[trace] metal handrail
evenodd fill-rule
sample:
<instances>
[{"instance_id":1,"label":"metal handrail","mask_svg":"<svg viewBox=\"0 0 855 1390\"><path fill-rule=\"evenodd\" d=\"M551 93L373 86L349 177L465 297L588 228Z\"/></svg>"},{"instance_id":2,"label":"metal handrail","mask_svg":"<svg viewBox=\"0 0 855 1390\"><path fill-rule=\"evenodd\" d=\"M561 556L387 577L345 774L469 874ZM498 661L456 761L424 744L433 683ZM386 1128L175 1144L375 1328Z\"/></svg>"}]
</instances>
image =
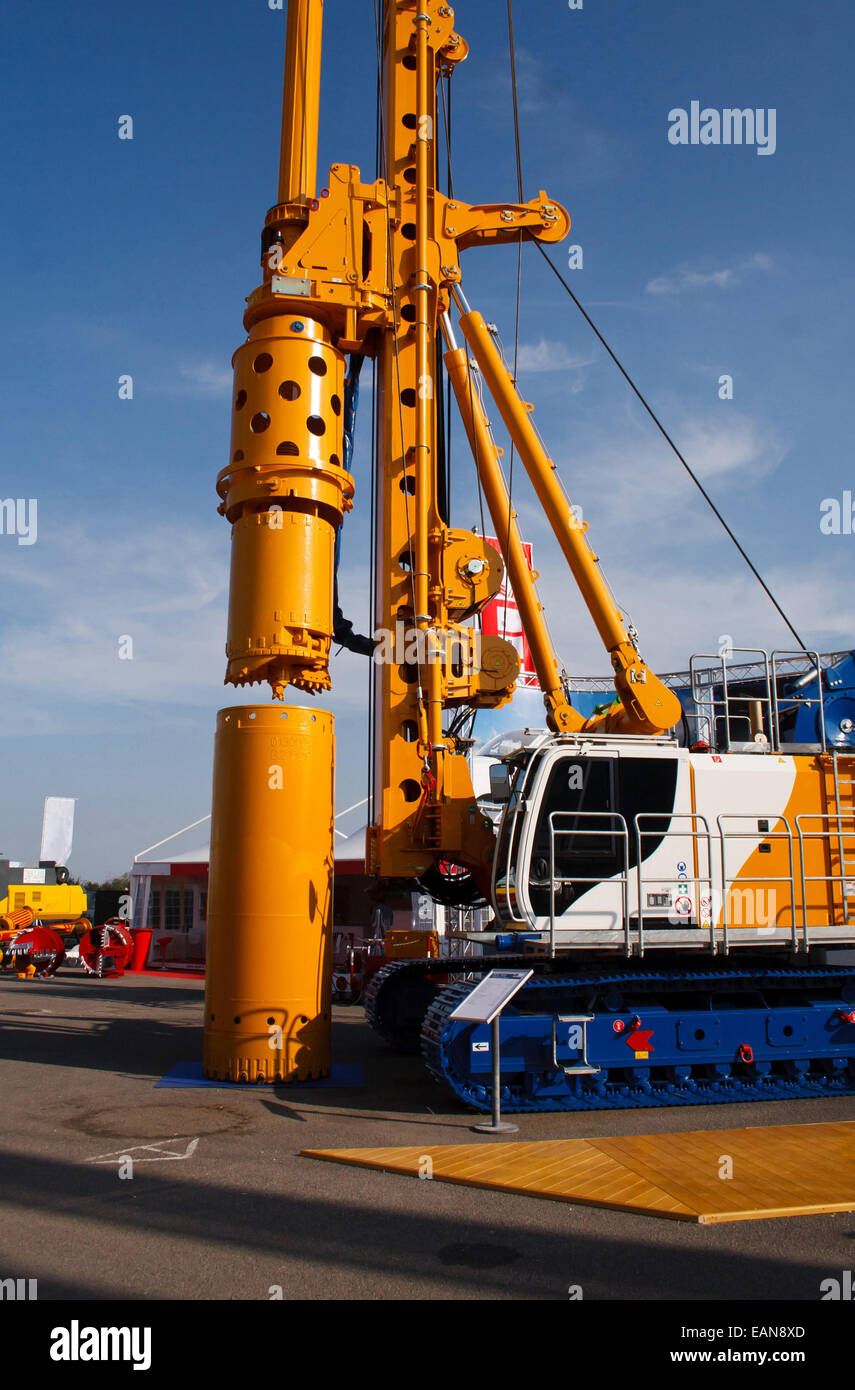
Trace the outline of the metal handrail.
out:
<instances>
[{"instance_id":1,"label":"metal handrail","mask_svg":"<svg viewBox=\"0 0 855 1390\"><path fill-rule=\"evenodd\" d=\"M771 654L772 683L774 720L774 743L775 751L780 751L780 715L777 688L777 666L780 661L790 660L794 656L811 657L816 672L817 696L788 696L787 701L790 706L806 704L811 705L818 699L820 716L820 742L823 753L827 751L824 711L824 701L822 681L822 671L819 652L813 651L795 652L777 648Z\"/></svg>"},{"instance_id":2,"label":"metal handrail","mask_svg":"<svg viewBox=\"0 0 855 1390\"><path fill-rule=\"evenodd\" d=\"M508 825L507 830L505 866L505 879L506 909L509 921L531 926L531 919L524 915L518 915L515 910L515 897L518 886L514 875L514 892L511 891L511 861L516 832L516 822L526 806L525 794L528 788L532 772L532 766L537 760L531 757L525 767L520 787L511 792L511 801L506 808L505 816L512 815L513 823ZM499 860L497 854L495 858L492 886L494 900L497 900L497 885L499 869Z\"/></svg>"},{"instance_id":3,"label":"metal handrail","mask_svg":"<svg viewBox=\"0 0 855 1390\"><path fill-rule=\"evenodd\" d=\"M855 788L855 782L852 778L841 779L839 771L839 759L842 751L836 748L832 752L832 762L838 842L838 852L843 880L842 885L844 924L849 924L849 904L850 896L847 886L849 881L846 877L847 860L844 850L844 842L843 821L844 813L841 800L841 787L845 785Z\"/></svg>"},{"instance_id":4,"label":"metal handrail","mask_svg":"<svg viewBox=\"0 0 855 1390\"><path fill-rule=\"evenodd\" d=\"M643 884L676 885L683 881L694 883L700 900L699 884L704 883L708 885L711 904L713 892L711 834L707 818L699 813L677 813L671 811L663 813L645 812L636 814L634 820L637 850L638 926L638 952L640 956L644 954L644 919ZM658 877L645 877L643 870L642 840L645 835L655 835L661 839L678 837L685 838L687 834L693 840L693 855L697 857L697 842L702 836L706 842L708 875L695 873L682 879L678 876ZM647 819L667 820L670 827L665 831L642 829L640 822ZM673 821L703 822L703 832L694 827L689 831L670 828ZM713 954L716 950L714 917L711 910L711 932L710 947Z\"/></svg>"},{"instance_id":5,"label":"metal handrail","mask_svg":"<svg viewBox=\"0 0 855 1390\"><path fill-rule=\"evenodd\" d=\"M571 690L595 693L614 693L613 674L595 676L575 674L568 677L568 685ZM659 678L667 688L678 690L687 687L689 673L685 671L679 672L658 672ZM750 679L759 673L756 663L747 663L742 665L729 668L736 679ZM819 654L823 670L851 656L850 650ZM805 673L803 664L804 652L800 650L788 658L783 658L791 668L786 674L800 675Z\"/></svg>"},{"instance_id":6,"label":"metal handrail","mask_svg":"<svg viewBox=\"0 0 855 1390\"><path fill-rule=\"evenodd\" d=\"M842 833L850 834L855 838L855 812L846 818L837 810L833 813L802 813L796 816L796 827L799 839L800 867L801 879L804 950L808 949L809 937L807 895L807 884L813 882L840 883L844 921L843 925L848 925L848 907L849 895L846 888L846 869L842 849ZM805 868L804 842L808 840L825 839L830 844L831 829L812 831L803 829L801 822L815 820L841 823L846 819L852 819L852 831L841 832L838 828L839 836L840 870L839 874L817 875L806 875Z\"/></svg>"},{"instance_id":7,"label":"metal handrail","mask_svg":"<svg viewBox=\"0 0 855 1390\"><path fill-rule=\"evenodd\" d=\"M514 892L511 891L511 857L516 834L516 822L523 805L522 797L518 796L513 805L509 806L506 814L510 813L514 821L507 828L505 875L506 910L511 921L525 924L527 920L526 916L518 915L515 910L515 896L517 885L514 877ZM496 898L496 883L494 882L493 893Z\"/></svg>"},{"instance_id":8,"label":"metal handrail","mask_svg":"<svg viewBox=\"0 0 855 1390\"><path fill-rule=\"evenodd\" d=\"M709 748L713 748L714 732L713 726L710 716L697 713L688 713L684 711L686 722L690 729L690 738L688 744L690 748L696 743L705 742ZM691 728L693 724L695 728L694 738L691 737Z\"/></svg>"},{"instance_id":9,"label":"metal handrail","mask_svg":"<svg viewBox=\"0 0 855 1390\"><path fill-rule=\"evenodd\" d=\"M731 716L728 683L727 657L723 654L697 653L690 656L690 693L696 707L707 705L712 712L713 727L717 721L716 708L723 707L725 723L725 751L731 752L731 718L746 719L750 730L750 716ZM770 729L769 745L777 750L778 738L775 724L773 696L773 683L771 679L769 657L764 649L733 648L732 653L748 653L761 658L767 693L765 697L759 697L759 703L767 707ZM698 698L698 678L704 674L709 676L721 669L722 697L716 699L713 693L711 680L705 698ZM702 660L717 663L715 667L698 669L694 663ZM742 700L755 697L736 697Z\"/></svg>"},{"instance_id":10,"label":"metal handrail","mask_svg":"<svg viewBox=\"0 0 855 1390\"><path fill-rule=\"evenodd\" d=\"M620 883L621 895L626 954L631 956L631 945L628 898L629 858L629 833L625 818L618 812L566 811L549 813L550 846L550 952L554 955L555 939L555 882ZM555 819L567 817L606 820L619 823L617 833L621 836L624 846L624 868L620 876L587 876L575 875L571 878L556 879L555 868L555 840L557 836L597 836L603 833L602 829L595 828L588 830L555 828Z\"/></svg>"},{"instance_id":11,"label":"metal handrail","mask_svg":"<svg viewBox=\"0 0 855 1390\"><path fill-rule=\"evenodd\" d=\"M726 867L726 840L748 839L755 840L762 836L763 840L776 839L786 839L788 843L789 878L785 876L757 875L757 881L765 883L780 882L789 883L791 894L792 942L794 950L798 949L794 869L793 834L786 817L782 815L739 813L724 813L716 816L720 839L722 875L722 945L726 952L729 946L729 927L727 911L728 889L729 880ZM755 832L747 831L726 831L723 824L725 820L781 822L785 827L784 831ZM738 877L731 881L738 882Z\"/></svg>"}]
</instances>

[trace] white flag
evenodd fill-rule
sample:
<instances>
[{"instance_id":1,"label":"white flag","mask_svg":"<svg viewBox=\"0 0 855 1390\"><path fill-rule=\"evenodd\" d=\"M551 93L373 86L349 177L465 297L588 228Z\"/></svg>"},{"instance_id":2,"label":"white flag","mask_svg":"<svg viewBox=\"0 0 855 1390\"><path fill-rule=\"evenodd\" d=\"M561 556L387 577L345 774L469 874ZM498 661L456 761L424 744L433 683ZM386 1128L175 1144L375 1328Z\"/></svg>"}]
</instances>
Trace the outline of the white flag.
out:
<instances>
[{"instance_id":1,"label":"white flag","mask_svg":"<svg viewBox=\"0 0 855 1390\"><path fill-rule=\"evenodd\" d=\"M40 859L44 861L54 861L60 865L66 865L71 853L73 829L75 798L45 797Z\"/></svg>"}]
</instances>

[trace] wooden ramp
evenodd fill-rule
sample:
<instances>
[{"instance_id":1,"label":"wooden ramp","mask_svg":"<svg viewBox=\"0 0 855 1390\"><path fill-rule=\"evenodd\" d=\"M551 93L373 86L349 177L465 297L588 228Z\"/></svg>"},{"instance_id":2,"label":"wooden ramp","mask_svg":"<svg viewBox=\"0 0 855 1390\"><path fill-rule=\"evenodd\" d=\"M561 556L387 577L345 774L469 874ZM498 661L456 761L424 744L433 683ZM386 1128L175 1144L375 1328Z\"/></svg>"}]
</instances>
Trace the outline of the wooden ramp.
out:
<instances>
[{"instance_id":1,"label":"wooden ramp","mask_svg":"<svg viewBox=\"0 0 855 1390\"><path fill-rule=\"evenodd\" d=\"M303 1156L442 1181L699 1223L724 1222L855 1210L855 1121L631 1136L531 1142L487 1142L421 1147L303 1150Z\"/></svg>"}]
</instances>

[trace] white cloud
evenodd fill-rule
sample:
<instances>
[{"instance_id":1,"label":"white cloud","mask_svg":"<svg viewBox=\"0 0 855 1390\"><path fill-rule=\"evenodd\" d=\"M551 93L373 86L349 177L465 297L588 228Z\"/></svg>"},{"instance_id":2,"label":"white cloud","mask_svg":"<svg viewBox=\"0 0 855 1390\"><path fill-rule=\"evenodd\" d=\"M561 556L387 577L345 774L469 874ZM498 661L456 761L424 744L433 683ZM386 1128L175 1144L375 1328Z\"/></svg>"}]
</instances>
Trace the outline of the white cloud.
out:
<instances>
[{"instance_id":1,"label":"white cloud","mask_svg":"<svg viewBox=\"0 0 855 1390\"><path fill-rule=\"evenodd\" d=\"M227 396L231 390L233 378L232 369L218 362L199 360L180 363L178 368L181 381L177 388L183 394L205 397L210 396Z\"/></svg>"},{"instance_id":2,"label":"white cloud","mask_svg":"<svg viewBox=\"0 0 855 1390\"><path fill-rule=\"evenodd\" d=\"M606 572L611 572L610 555L628 553L643 557L713 548L724 532L669 447L634 403L627 402L621 415L604 426L587 427L573 422L564 438L552 436L546 443L571 504L581 507L595 549L602 550ZM767 509L761 499L754 505L754 489L776 472L788 453L789 441L776 429L728 406L727 410L679 417L669 424L675 442L716 503L748 545L762 528ZM554 544L547 519L535 496L524 470L518 463L514 470L513 501L523 537L539 546ZM469 525L478 520L476 500L469 499Z\"/></svg>"},{"instance_id":3,"label":"white cloud","mask_svg":"<svg viewBox=\"0 0 855 1390\"><path fill-rule=\"evenodd\" d=\"M768 272L774 268L772 258L764 253L756 253L751 257L735 266L708 271L697 270L685 265L670 273L651 279L646 286L646 294L677 294L684 290L711 287L722 289L731 289L740 285L746 275L758 270Z\"/></svg>"},{"instance_id":4,"label":"white cloud","mask_svg":"<svg viewBox=\"0 0 855 1390\"><path fill-rule=\"evenodd\" d=\"M692 652L717 648L718 635L729 631L739 644L789 647L793 642L765 595L670 450L633 407L602 436L560 447L552 453L572 504L581 505L592 546L619 604L624 604L640 633L644 657L658 670L684 669ZM774 431L746 415L728 412L726 417L690 416L674 425L673 437L751 554L764 530L765 506L752 507L753 485L772 474L786 454L786 445ZM541 575L539 590L561 659L576 674L608 673L608 661L593 624L545 518L524 477L515 474L514 501L523 537L534 545L534 565ZM821 593L834 590L833 575L816 566L812 579L801 564L796 579L788 570L768 578L774 591L810 641L845 646L855 625L849 610L828 621Z\"/></svg>"},{"instance_id":5,"label":"white cloud","mask_svg":"<svg viewBox=\"0 0 855 1390\"><path fill-rule=\"evenodd\" d=\"M557 90L546 63L542 58L528 49L518 46L515 55L518 103L521 112L541 113L545 111L554 112L556 101L564 105L566 101L566 91ZM499 111L505 116L510 109L512 97L511 78L507 62L507 51L505 47L505 62L491 74L489 80L483 78L478 85L483 105Z\"/></svg>"},{"instance_id":6,"label":"white cloud","mask_svg":"<svg viewBox=\"0 0 855 1390\"><path fill-rule=\"evenodd\" d=\"M625 144L613 130L592 124L590 112L574 93L560 64L556 65L552 53L545 57L518 45L516 51L517 88L519 109L524 121L529 117L540 118L542 128L561 140L563 150L552 161L556 178L561 179L560 159L563 154L572 173L572 186L578 188L580 182L600 181L614 176L625 163ZM467 102L469 109L479 108L492 119L502 140L511 139L512 103L511 79L505 42L492 55L493 61L476 70L468 79ZM560 132L572 130L572 143L562 140Z\"/></svg>"},{"instance_id":7,"label":"white cloud","mask_svg":"<svg viewBox=\"0 0 855 1390\"><path fill-rule=\"evenodd\" d=\"M227 551L213 528L168 525L152 520L127 531L94 535L83 525L67 524L60 532L40 534L32 567L10 554L0 566L7 593L20 595L8 605L15 618L5 623L0 650L0 685L8 694L33 695L33 671L44 671L46 660L55 676L60 703L77 700L94 703L152 701L162 704L186 704L201 701L222 679L227 573ZM133 659L120 659L119 638L132 637ZM47 691L36 692L43 705Z\"/></svg>"},{"instance_id":8,"label":"white cloud","mask_svg":"<svg viewBox=\"0 0 855 1390\"><path fill-rule=\"evenodd\" d=\"M592 356L575 356L570 354L564 344L552 340L542 339L535 344L521 344L518 353L518 371L532 373L568 371L591 365L596 359ZM581 384L574 383L575 391L581 389Z\"/></svg>"},{"instance_id":9,"label":"white cloud","mask_svg":"<svg viewBox=\"0 0 855 1390\"><path fill-rule=\"evenodd\" d=\"M596 524L598 543L637 546L642 533L648 552L661 547L690 546L713 541L721 529L668 445L634 406L628 406L624 425L613 424L608 433L556 447L552 453L572 503L581 505L586 519ZM733 497L738 495L749 526L754 523L746 496L757 481L773 473L787 454L788 443L774 430L744 414L729 410L727 414L690 416L671 424L671 434L687 461L727 516L733 512Z\"/></svg>"},{"instance_id":10,"label":"white cloud","mask_svg":"<svg viewBox=\"0 0 855 1390\"><path fill-rule=\"evenodd\" d=\"M755 480L774 471L786 453L786 447L775 433L744 414L731 411L725 423L708 417L691 419L683 424L677 441L682 453L695 473L703 480L723 474L743 475L746 480Z\"/></svg>"},{"instance_id":11,"label":"white cloud","mask_svg":"<svg viewBox=\"0 0 855 1390\"><path fill-rule=\"evenodd\" d=\"M0 639L0 686L11 714L2 732L39 733L49 728L55 733L87 716L84 706L205 707L212 710L226 703L266 703L270 698L267 686L224 689L228 572L228 527L218 520L209 526L164 524L153 520L137 523L132 532L94 533L85 525L70 523L54 534L43 529L35 547L0 550L0 572L9 612ZM368 660L343 652L331 662L335 692L320 697L321 706L339 712L367 706ZM342 607L357 629L365 631L368 602L364 570L342 570L340 584ZM132 659L120 658L120 637L132 638ZM297 703L312 702L304 692L292 691L290 698ZM47 684L33 673L51 672Z\"/></svg>"},{"instance_id":12,"label":"white cloud","mask_svg":"<svg viewBox=\"0 0 855 1390\"><path fill-rule=\"evenodd\" d=\"M659 277L648 282L645 292L654 294L677 293L682 289L702 287L708 285L714 285L718 288L731 288L739 283L734 272L730 268L708 273L693 272L686 269L681 269L673 274Z\"/></svg>"},{"instance_id":13,"label":"white cloud","mask_svg":"<svg viewBox=\"0 0 855 1390\"><path fill-rule=\"evenodd\" d=\"M796 641L735 549L727 541L716 553L716 562L711 565L709 549L698 550L694 555L651 553L642 534L638 535L632 554L611 547L602 555L604 569L618 602L624 604L639 633L640 647L645 660L658 672L687 671L691 654L717 652L722 635L730 634L736 647L793 650ZM851 649L855 627L855 601L847 597L832 611L827 595L839 588L839 576L833 561L799 564L798 573L782 565L764 572L764 578L805 642L823 651ZM538 587L559 656L571 675L609 675L608 659L589 614L563 560L538 545L534 559L542 577Z\"/></svg>"}]
</instances>

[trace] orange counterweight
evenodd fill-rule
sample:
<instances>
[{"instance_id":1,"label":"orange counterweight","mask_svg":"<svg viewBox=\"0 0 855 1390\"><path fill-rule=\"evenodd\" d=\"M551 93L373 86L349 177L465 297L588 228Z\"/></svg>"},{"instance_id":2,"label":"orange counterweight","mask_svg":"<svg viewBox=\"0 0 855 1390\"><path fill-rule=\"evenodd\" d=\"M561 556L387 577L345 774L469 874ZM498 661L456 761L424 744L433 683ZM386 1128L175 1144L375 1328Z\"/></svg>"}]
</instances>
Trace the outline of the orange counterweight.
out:
<instances>
[{"instance_id":1,"label":"orange counterweight","mask_svg":"<svg viewBox=\"0 0 855 1390\"><path fill-rule=\"evenodd\" d=\"M205 1011L204 1073L211 1079L268 1083L326 1077L330 1067L331 915L333 872L334 721L331 714L300 707L240 706L219 711L215 746Z\"/></svg>"}]
</instances>

